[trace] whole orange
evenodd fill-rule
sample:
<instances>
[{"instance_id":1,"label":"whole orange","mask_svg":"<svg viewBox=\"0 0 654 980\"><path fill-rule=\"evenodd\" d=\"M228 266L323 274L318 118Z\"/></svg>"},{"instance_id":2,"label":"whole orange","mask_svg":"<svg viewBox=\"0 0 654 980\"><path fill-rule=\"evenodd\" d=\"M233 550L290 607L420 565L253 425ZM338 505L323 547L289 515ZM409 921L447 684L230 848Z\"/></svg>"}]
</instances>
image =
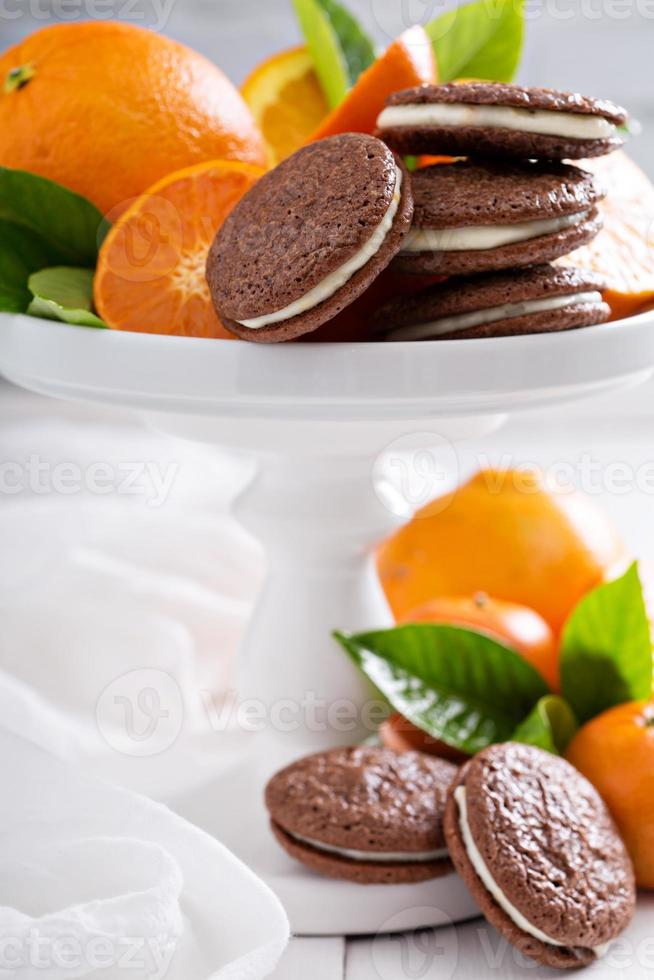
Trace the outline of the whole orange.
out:
<instances>
[{"instance_id":1,"label":"whole orange","mask_svg":"<svg viewBox=\"0 0 654 980\"><path fill-rule=\"evenodd\" d=\"M533 610L518 604L491 598L485 593L478 593L474 596L443 596L430 600L402 617L402 622L411 623L429 622L464 626L483 632L510 647L520 654L539 671L552 690L558 691L560 685L558 655L558 647L551 629L543 618Z\"/></svg>"},{"instance_id":2,"label":"whole orange","mask_svg":"<svg viewBox=\"0 0 654 980\"><path fill-rule=\"evenodd\" d=\"M38 31L0 56L0 165L27 170L60 183L92 200L103 213L122 205L171 172L201 162L219 158L266 166L264 142L242 97L220 69L199 54L178 43L148 30L114 21L56 24Z\"/></svg>"},{"instance_id":3,"label":"whole orange","mask_svg":"<svg viewBox=\"0 0 654 980\"><path fill-rule=\"evenodd\" d=\"M418 605L441 595L469 595L482 590L498 599L515 602L537 611L557 634L571 611L584 594L611 575L626 559L625 547L607 517L586 498L573 490L557 491L549 487L545 478L535 470L485 470L479 472L455 492L431 502L419 511L412 521L384 542L378 552L378 569L395 618L402 618Z\"/></svg>"},{"instance_id":4,"label":"whole orange","mask_svg":"<svg viewBox=\"0 0 654 980\"><path fill-rule=\"evenodd\" d=\"M634 864L637 882L641 887L654 889L654 702L641 702L625 703L606 711L583 726L569 745L566 756L593 784L605 800L618 826Z\"/></svg>"}]
</instances>

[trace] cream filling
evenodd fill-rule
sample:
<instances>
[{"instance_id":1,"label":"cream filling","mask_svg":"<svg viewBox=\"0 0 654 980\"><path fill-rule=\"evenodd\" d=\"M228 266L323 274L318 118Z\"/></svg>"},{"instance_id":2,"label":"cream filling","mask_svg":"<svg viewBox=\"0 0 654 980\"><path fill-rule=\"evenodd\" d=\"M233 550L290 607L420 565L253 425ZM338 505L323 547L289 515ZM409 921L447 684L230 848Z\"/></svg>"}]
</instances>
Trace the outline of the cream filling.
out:
<instances>
[{"instance_id":1,"label":"cream filling","mask_svg":"<svg viewBox=\"0 0 654 980\"><path fill-rule=\"evenodd\" d=\"M465 786L458 786L453 793L458 807L459 817L459 824L466 853L476 873L486 889L497 903L521 931L530 935L544 943L559 947L565 947L565 944L549 936L528 921L510 901L496 883L474 841L468 821L466 791ZM605 954L610 944L602 944L591 948L596 957L601 957Z\"/></svg>"},{"instance_id":2,"label":"cream filling","mask_svg":"<svg viewBox=\"0 0 654 980\"><path fill-rule=\"evenodd\" d=\"M590 291L539 299L529 300L442 318L432 322L403 327L390 331L387 335L386 340L425 340L451 333L463 331L481 325L530 314L558 309L573 305L603 302L600 292Z\"/></svg>"},{"instance_id":3,"label":"cream filling","mask_svg":"<svg viewBox=\"0 0 654 980\"><path fill-rule=\"evenodd\" d=\"M341 288L378 253L393 225L401 199L402 171L396 167L396 181L393 197L386 214L364 246L349 260L319 283L302 297L280 310L255 318L238 321L244 326L250 329L259 329L265 326L285 321L312 309L333 296Z\"/></svg>"},{"instance_id":4,"label":"cream filling","mask_svg":"<svg viewBox=\"0 0 654 980\"><path fill-rule=\"evenodd\" d=\"M314 848L337 856L370 863L419 863L447 858L448 854L447 848L443 848L420 852L372 852L338 847L311 839L299 834L287 832L291 837Z\"/></svg>"},{"instance_id":5,"label":"cream filling","mask_svg":"<svg viewBox=\"0 0 654 980\"><path fill-rule=\"evenodd\" d=\"M402 253L435 252L479 251L492 249L537 238L564 230L582 222L589 214L585 211L550 219L541 219L511 224L438 229L414 228L407 235L401 249Z\"/></svg>"},{"instance_id":6,"label":"cream filling","mask_svg":"<svg viewBox=\"0 0 654 980\"><path fill-rule=\"evenodd\" d=\"M381 113L376 123L380 130L401 127L474 127L497 128L565 138L590 140L611 138L617 133L617 127L604 117L570 113L553 110L534 110L503 106L430 103L387 106Z\"/></svg>"}]
</instances>

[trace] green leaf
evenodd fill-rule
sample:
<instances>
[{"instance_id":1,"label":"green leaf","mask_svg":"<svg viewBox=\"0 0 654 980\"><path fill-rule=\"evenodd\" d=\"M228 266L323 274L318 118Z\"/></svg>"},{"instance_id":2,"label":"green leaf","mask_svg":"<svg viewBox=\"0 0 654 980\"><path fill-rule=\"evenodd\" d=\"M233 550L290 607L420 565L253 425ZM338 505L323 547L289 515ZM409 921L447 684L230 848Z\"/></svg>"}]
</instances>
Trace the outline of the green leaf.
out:
<instances>
[{"instance_id":1,"label":"green leaf","mask_svg":"<svg viewBox=\"0 0 654 980\"><path fill-rule=\"evenodd\" d=\"M372 42L353 15L335 0L293 0L296 14L322 88L331 109L342 103L348 91L363 71L373 63L376 56Z\"/></svg>"},{"instance_id":2,"label":"green leaf","mask_svg":"<svg viewBox=\"0 0 654 980\"><path fill-rule=\"evenodd\" d=\"M495 742L507 740L541 697L549 693L541 675L517 653L486 635L460 627L437 624L417 624L355 635L334 634L353 660L396 710L429 734L463 751L474 753Z\"/></svg>"},{"instance_id":3,"label":"green leaf","mask_svg":"<svg viewBox=\"0 0 654 980\"><path fill-rule=\"evenodd\" d=\"M615 705L629 701L649 698L652 690L652 639L637 565L635 562L621 578L601 585L585 596L576 607L564 627L561 645L561 673L563 694L570 703L581 723Z\"/></svg>"},{"instance_id":4,"label":"green leaf","mask_svg":"<svg viewBox=\"0 0 654 980\"><path fill-rule=\"evenodd\" d=\"M570 705L561 697L549 694L540 699L531 712L520 724L513 733L511 740L540 747L554 754L562 754L578 729L578 724Z\"/></svg>"},{"instance_id":5,"label":"green leaf","mask_svg":"<svg viewBox=\"0 0 654 980\"><path fill-rule=\"evenodd\" d=\"M58 320L75 325L94 327L106 327L105 323L92 312L93 280L94 274L92 270L66 267L56 267L42 270L30 276L28 283L29 288L34 297L28 309L29 315Z\"/></svg>"},{"instance_id":6,"label":"green leaf","mask_svg":"<svg viewBox=\"0 0 654 980\"><path fill-rule=\"evenodd\" d=\"M58 263L90 267L95 266L103 222L101 213L86 199L51 181L27 172L0 167L0 219L27 229L40 236L54 255Z\"/></svg>"},{"instance_id":7,"label":"green leaf","mask_svg":"<svg viewBox=\"0 0 654 980\"><path fill-rule=\"evenodd\" d=\"M52 262L56 258L41 237L28 229L0 219L0 311L9 312L25 312L31 299L27 284L28 278L31 273Z\"/></svg>"},{"instance_id":8,"label":"green leaf","mask_svg":"<svg viewBox=\"0 0 654 980\"><path fill-rule=\"evenodd\" d=\"M509 82L513 80L520 62L524 41L525 18L524 13L524 0L480 0L474 3L448 11L427 25L426 30L432 41L437 63L439 82L447 82L462 78Z\"/></svg>"}]
</instances>

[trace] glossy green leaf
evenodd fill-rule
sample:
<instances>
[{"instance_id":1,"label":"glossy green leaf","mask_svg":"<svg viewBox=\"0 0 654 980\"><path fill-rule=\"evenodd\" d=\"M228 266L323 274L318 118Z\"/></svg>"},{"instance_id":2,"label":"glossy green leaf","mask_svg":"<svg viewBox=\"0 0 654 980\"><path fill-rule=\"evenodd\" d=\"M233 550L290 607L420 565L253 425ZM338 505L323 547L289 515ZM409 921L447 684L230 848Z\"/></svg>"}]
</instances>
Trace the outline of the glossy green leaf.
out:
<instances>
[{"instance_id":1,"label":"glossy green leaf","mask_svg":"<svg viewBox=\"0 0 654 980\"><path fill-rule=\"evenodd\" d=\"M521 60L525 31L524 0L479 0L473 3L448 11L427 25L426 30L431 38L437 62L438 77L440 82L447 82L459 79L474 79L509 82L514 78Z\"/></svg>"},{"instance_id":2,"label":"glossy green leaf","mask_svg":"<svg viewBox=\"0 0 654 980\"><path fill-rule=\"evenodd\" d=\"M42 270L30 276L28 283L30 291L34 297L28 308L30 315L50 319L55 319L74 325L103 328L107 325L93 313L93 280L94 274L92 270L67 267L56 267Z\"/></svg>"},{"instance_id":3,"label":"glossy green leaf","mask_svg":"<svg viewBox=\"0 0 654 980\"><path fill-rule=\"evenodd\" d=\"M59 263L94 268L103 227L102 215L88 200L51 181L27 172L0 167L0 219L27 229L40 237Z\"/></svg>"},{"instance_id":4,"label":"glossy green leaf","mask_svg":"<svg viewBox=\"0 0 654 980\"><path fill-rule=\"evenodd\" d=\"M550 694L540 699L528 716L521 722L512 735L512 740L540 747L554 754L562 754L578 729L578 722L569 704L561 697Z\"/></svg>"},{"instance_id":5,"label":"glossy green leaf","mask_svg":"<svg viewBox=\"0 0 654 980\"><path fill-rule=\"evenodd\" d=\"M31 299L27 284L30 274L56 260L56 256L43 239L29 229L0 219L0 312L25 312Z\"/></svg>"},{"instance_id":6,"label":"glossy green leaf","mask_svg":"<svg viewBox=\"0 0 654 980\"><path fill-rule=\"evenodd\" d=\"M340 104L358 77L375 59L375 49L370 39L353 15L336 0L293 0L295 11L318 77L329 106L333 108Z\"/></svg>"},{"instance_id":7,"label":"glossy green leaf","mask_svg":"<svg viewBox=\"0 0 654 980\"><path fill-rule=\"evenodd\" d=\"M354 635L335 634L336 638L363 672L396 710L430 735L466 752L474 753L491 744L509 739L537 702L549 692L541 675L517 653L485 635L465 628L438 624L419 624Z\"/></svg>"},{"instance_id":8,"label":"glossy green leaf","mask_svg":"<svg viewBox=\"0 0 654 980\"><path fill-rule=\"evenodd\" d=\"M576 607L564 627L561 645L561 673L563 693L581 723L617 704L650 697L652 690L652 639L637 564L634 563L621 578L601 585L586 595Z\"/></svg>"}]
</instances>

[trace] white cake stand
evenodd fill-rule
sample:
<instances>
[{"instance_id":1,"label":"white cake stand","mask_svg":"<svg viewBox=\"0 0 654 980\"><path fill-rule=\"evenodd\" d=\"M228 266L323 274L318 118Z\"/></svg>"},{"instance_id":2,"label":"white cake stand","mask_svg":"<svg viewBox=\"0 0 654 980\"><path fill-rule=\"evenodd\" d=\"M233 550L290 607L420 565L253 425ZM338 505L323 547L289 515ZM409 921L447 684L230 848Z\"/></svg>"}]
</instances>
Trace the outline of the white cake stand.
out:
<instances>
[{"instance_id":1,"label":"white cake stand","mask_svg":"<svg viewBox=\"0 0 654 980\"><path fill-rule=\"evenodd\" d=\"M259 701L267 722L264 732L243 734L251 749L247 762L219 783L215 800L205 797L198 819L266 879L285 904L295 933L316 934L392 931L471 917L477 909L456 875L415 886L355 886L314 876L285 858L268 832L261 794L266 777L282 763L308 752L364 738L373 694L330 636L331 629L357 630L390 624L390 613L374 573L370 547L410 514L407 506L374 483L375 459L390 445L408 435L425 445L485 434L501 423L508 413L596 394L646 380L654 371L654 311L620 322L563 334L438 343L264 345L90 330L19 316L0 315L0 370L13 382L45 395L130 408L160 430L180 437L256 454L260 466L255 479L236 504L237 516L267 547L269 575L242 649L237 674L240 697Z\"/></svg>"}]
</instances>

